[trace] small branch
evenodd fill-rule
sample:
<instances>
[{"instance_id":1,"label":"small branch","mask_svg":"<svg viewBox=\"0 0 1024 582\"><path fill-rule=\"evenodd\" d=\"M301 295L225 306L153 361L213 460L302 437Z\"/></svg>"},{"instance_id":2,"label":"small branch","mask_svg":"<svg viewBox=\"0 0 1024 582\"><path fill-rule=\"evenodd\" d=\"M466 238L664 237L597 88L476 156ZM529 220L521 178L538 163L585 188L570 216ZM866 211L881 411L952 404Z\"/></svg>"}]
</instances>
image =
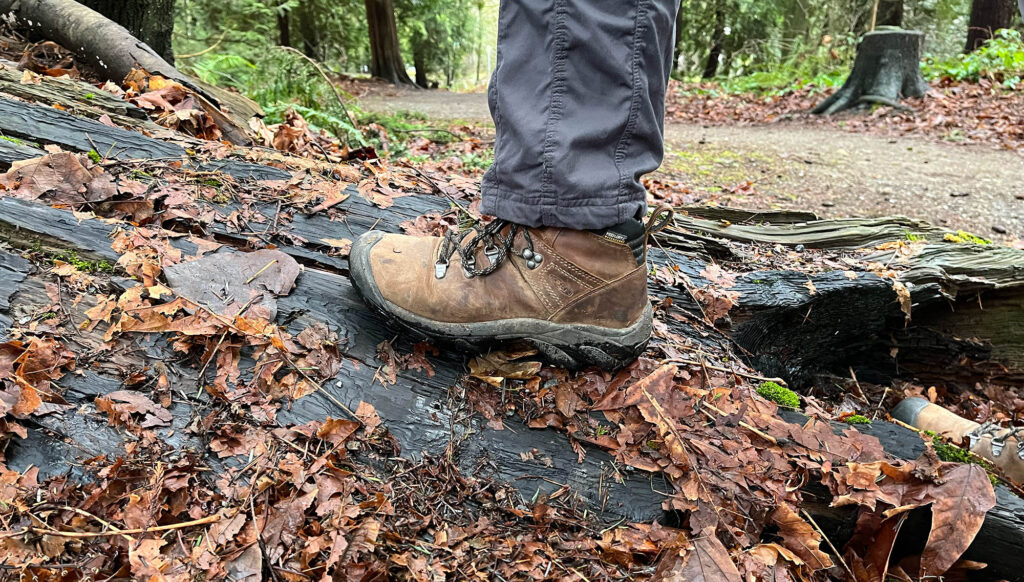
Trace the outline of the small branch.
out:
<instances>
[{"instance_id":1,"label":"small branch","mask_svg":"<svg viewBox=\"0 0 1024 582\"><path fill-rule=\"evenodd\" d=\"M227 31L225 29L220 36L213 45L205 49L195 53L185 54L179 54L175 55L175 59L187 59L196 57L201 56L210 52L216 49L221 43L224 39L226 35Z\"/></svg>"},{"instance_id":2,"label":"small branch","mask_svg":"<svg viewBox=\"0 0 1024 582\"><path fill-rule=\"evenodd\" d=\"M310 63L318 72L334 93L339 106L352 124L354 130L361 141L363 137L355 117L349 111L336 87L317 62L300 51L288 46L278 46L277 48L293 53L301 57Z\"/></svg>"},{"instance_id":3,"label":"small branch","mask_svg":"<svg viewBox=\"0 0 1024 582\"><path fill-rule=\"evenodd\" d=\"M104 537L114 535L120 535L127 538L128 535L152 533L187 528L217 522L222 518L216 514L200 519L172 524L140 529L118 530L99 532L67 532L55 530L49 530L33 527L28 527L18 531L0 534L0 539L12 538L31 533L70 538L87 538Z\"/></svg>"}]
</instances>

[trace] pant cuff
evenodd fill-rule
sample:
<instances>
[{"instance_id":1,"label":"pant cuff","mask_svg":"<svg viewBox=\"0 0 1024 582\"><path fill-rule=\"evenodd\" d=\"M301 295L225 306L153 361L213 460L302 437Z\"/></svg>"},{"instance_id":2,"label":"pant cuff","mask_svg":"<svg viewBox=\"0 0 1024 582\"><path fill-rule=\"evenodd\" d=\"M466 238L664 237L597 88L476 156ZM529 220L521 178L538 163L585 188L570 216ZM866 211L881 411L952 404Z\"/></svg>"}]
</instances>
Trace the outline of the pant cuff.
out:
<instances>
[{"instance_id":1,"label":"pant cuff","mask_svg":"<svg viewBox=\"0 0 1024 582\"><path fill-rule=\"evenodd\" d=\"M574 229L578 230L607 228L641 215L646 212L646 201L636 200L615 204L568 206L545 205L517 201L507 198L490 195L485 191L482 197L480 207L480 212L505 220L532 227L548 226Z\"/></svg>"}]
</instances>

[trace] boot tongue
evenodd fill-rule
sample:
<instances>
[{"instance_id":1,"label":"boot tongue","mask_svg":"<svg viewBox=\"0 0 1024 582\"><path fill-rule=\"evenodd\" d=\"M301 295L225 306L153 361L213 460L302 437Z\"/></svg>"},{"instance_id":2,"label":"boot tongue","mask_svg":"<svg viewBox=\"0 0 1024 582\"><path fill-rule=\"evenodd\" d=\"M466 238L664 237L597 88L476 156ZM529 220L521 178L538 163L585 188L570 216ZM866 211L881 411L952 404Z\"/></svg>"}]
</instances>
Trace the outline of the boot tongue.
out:
<instances>
[{"instance_id":1,"label":"boot tongue","mask_svg":"<svg viewBox=\"0 0 1024 582\"><path fill-rule=\"evenodd\" d=\"M642 264L644 255L644 248L646 240L646 231L644 223L635 219L631 219L611 227L590 231L595 234L611 241L629 246L638 265Z\"/></svg>"},{"instance_id":2,"label":"boot tongue","mask_svg":"<svg viewBox=\"0 0 1024 582\"><path fill-rule=\"evenodd\" d=\"M642 241L645 233L644 225L640 220L630 219L629 220L608 228L594 230L590 231L615 242L633 245L636 241Z\"/></svg>"}]
</instances>

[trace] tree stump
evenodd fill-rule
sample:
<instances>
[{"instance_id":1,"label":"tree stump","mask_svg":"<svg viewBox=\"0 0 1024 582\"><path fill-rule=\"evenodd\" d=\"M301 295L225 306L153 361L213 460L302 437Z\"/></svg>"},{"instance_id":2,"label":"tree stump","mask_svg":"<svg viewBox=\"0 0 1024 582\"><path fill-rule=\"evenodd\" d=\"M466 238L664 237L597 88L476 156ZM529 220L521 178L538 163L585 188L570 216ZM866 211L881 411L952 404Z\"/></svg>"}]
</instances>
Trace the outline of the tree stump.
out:
<instances>
[{"instance_id":1,"label":"tree stump","mask_svg":"<svg viewBox=\"0 0 1024 582\"><path fill-rule=\"evenodd\" d=\"M859 46L853 69L843 86L826 100L813 109L814 114L832 114L868 103L878 103L905 109L899 102L903 98L923 96L930 88L920 72L921 51L924 36L922 32L895 29L870 32L864 36Z\"/></svg>"}]
</instances>

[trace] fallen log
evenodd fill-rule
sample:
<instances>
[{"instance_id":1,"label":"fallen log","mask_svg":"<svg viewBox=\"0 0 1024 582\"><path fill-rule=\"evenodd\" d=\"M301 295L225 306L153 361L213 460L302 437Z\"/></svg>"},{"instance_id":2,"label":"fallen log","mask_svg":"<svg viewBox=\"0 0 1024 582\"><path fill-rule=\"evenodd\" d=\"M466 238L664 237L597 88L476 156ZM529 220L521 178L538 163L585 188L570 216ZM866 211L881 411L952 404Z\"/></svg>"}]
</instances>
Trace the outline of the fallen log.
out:
<instances>
[{"instance_id":1,"label":"fallen log","mask_svg":"<svg viewBox=\"0 0 1024 582\"><path fill-rule=\"evenodd\" d=\"M161 159L169 161L184 161L189 159L188 151L182 146L148 137L140 133L110 126L100 122L72 115L54 108L0 98L0 131L5 135L46 143L52 143L67 149L82 152L96 151L102 158L121 159ZM199 171L212 170L221 171L241 179L266 180L288 180L292 175L276 168L235 160L200 161L194 164ZM39 155L38 150L23 148L11 143L15 147L3 146L6 150L0 159L11 158L28 159Z\"/></svg>"},{"instance_id":2,"label":"fallen log","mask_svg":"<svg viewBox=\"0 0 1024 582\"><path fill-rule=\"evenodd\" d=\"M191 89L197 94L205 109L212 116L228 140L237 145L250 145L251 141L247 135L248 121L254 115L263 116L259 106L240 95L200 83L178 71L148 46L132 36L125 28L73 0L0 0L0 12L11 15L32 34L52 40L73 51L81 58L90 63L99 74L116 83L121 83L133 69L140 69L174 80Z\"/></svg>"},{"instance_id":3,"label":"fallen log","mask_svg":"<svg viewBox=\"0 0 1024 582\"><path fill-rule=\"evenodd\" d=\"M27 101L61 108L77 116L98 119L105 114L120 126L145 131L153 135L170 137L174 135L171 131L150 121L146 112L127 101L86 83L66 78L39 76L31 82L23 82L25 72L18 69L18 64L7 61L0 61L0 93Z\"/></svg>"},{"instance_id":4,"label":"fallen log","mask_svg":"<svg viewBox=\"0 0 1024 582\"><path fill-rule=\"evenodd\" d=\"M797 384L812 382L816 374L827 372L847 378L851 365L858 377L881 384L899 377L971 385L978 381L996 381L1019 386L1024 379L1024 252L1005 246L973 243L958 234L921 221L903 218L817 220L775 225L753 219L747 224L709 220L695 215L679 216L666 241L694 237L731 250L724 260L742 264L744 245L782 245L799 258L801 249L853 251L844 264L834 263L830 271L810 273L757 271L739 274L732 289L739 295L729 314L729 334L746 353L749 364L767 374L783 376ZM672 296L689 310L697 307L685 296ZM723 255L709 245L707 255Z\"/></svg>"},{"instance_id":5,"label":"fallen log","mask_svg":"<svg viewBox=\"0 0 1024 582\"><path fill-rule=\"evenodd\" d=\"M669 486L660 476L618 468L604 451L585 444L586 457L581 463L562 432L530 429L516 419L506 418L504 431L493 430L482 418L462 416L463 395L448 393L463 373L464 360L448 353L432 360L434 376L419 372L399 372L394 385L385 386L377 377L376 346L394 334L376 314L366 309L339 268L337 273L309 267L299 278L295 291L277 299L278 318L295 334L313 321L325 322L344 337L345 355L358 365L347 367L322 390L300 399L280 412L279 423L292 425L344 414L336 402L351 408L363 400L373 405L401 446L404 456L452 454L463 471L515 484L525 500L559 494L558 501L610 522L624 516L631 520L674 519L661 513L660 504ZM73 460L121 452L125 435L107 426L98 414L66 414L40 417L26 439L11 441L6 454L11 468L42 467L44 476L76 471ZM16 246L75 250L80 256L114 259L118 256L109 246L109 234L116 226L97 220L78 220L66 211L19 200L0 198L0 233ZM985 575L1013 578L1016 568L1005 559L1007 548L1024 542L1024 503L1003 487L997 489L998 502L966 557L994 565ZM6 274L0 287L0 322L27 317L37 305L50 303L43 280L32 276L27 262L0 251L0 274ZM400 221L421 211L436 208L440 200L428 197L407 197L396 212L383 212L356 197L344 207L351 219L343 224L352 237L372 227L398 231ZM123 388L121 378L101 370L62 378L68 401L79 411L94 411L93 398ZM858 428L879 438L887 452L899 458L915 459L924 449L916 433L882 421ZM826 499L806 506L834 544L841 545L852 533L854 510L830 508ZM172 446L201 448L205 445L184 430L203 402L183 399L170 407L175 419L165 433ZM175 356L165 342L153 337L143 341L144 355L124 356L117 364L143 370L152 361L174 362ZM193 368L167 365L171 391L190 395L201 382ZM907 525L903 535L923 537L929 526L925 509ZM93 302L87 299L71 308L73 321L79 321ZM324 232L314 216L304 218L303 233ZM185 239L172 239L185 253L198 250ZM675 331L698 336L689 325L677 325ZM807 417L788 413L784 419L801 424ZM687 257L667 255L662 260L685 261ZM396 349L407 353L412 347L400 342ZM73 341L99 343L98 339L79 338ZM210 466L216 471L218 460L210 458ZM836 432L849 428L835 423ZM686 271L700 271L693 263Z\"/></svg>"}]
</instances>

